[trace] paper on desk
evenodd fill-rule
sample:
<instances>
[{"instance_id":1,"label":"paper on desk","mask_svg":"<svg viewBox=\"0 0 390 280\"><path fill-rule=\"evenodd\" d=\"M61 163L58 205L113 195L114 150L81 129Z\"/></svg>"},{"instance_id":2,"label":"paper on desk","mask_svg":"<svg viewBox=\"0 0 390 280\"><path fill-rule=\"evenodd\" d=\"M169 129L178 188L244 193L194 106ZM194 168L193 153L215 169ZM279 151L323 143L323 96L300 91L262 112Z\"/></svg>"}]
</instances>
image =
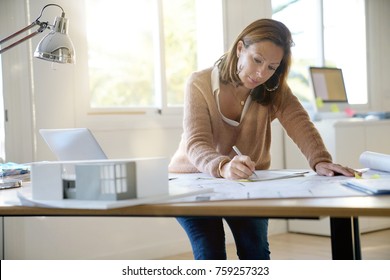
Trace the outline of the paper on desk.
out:
<instances>
[{"instance_id":1,"label":"paper on desk","mask_svg":"<svg viewBox=\"0 0 390 280\"><path fill-rule=\"evenodd\" d=\"M293 178L297 177L301 177L310 172L306 170L297 171L289 170L258 170L256 171L255 172L257 176L258 177L251 176L248 181L252 182L261 181L265 181L276 180Z\"/></svg>"},{"instance_id":2,"label":"paper on desk","mask_svg":"<svg viewBox=\"0 0 390 280\"><path fill-rule=\"evenodd\" d=\"M353 179L343 182L343 185L354 189L371 195L379 195L390 194L390 179L380 178L378 179Z\"/></svg>"},{"instance_id":3,"label":"paper on desk","mask_svg":"<svg viewBox=\"0 0 390 280\"><path fill-rule=\"evenodd\" d=\"M64 208L69 209L108 209L132 206L146 204L161 203L168 200L174 199L178 199L183 197L203 194L212 191L212 189L187 187L188 188L177 188L173 186L169 188L169 194L157 196L142 198L130 199L114 201L81 200L74 199L52 200L32 200L31 187L28 185L16 194L19 201L20 205L32 207ZM10 201L10 204L15 205L15 201Z\"/></svg>"},{"instance_id":4,"label":"paper on desk","mask_svg":"<svg viewBox=\"0 0 390 280\"><path fill-rule=\"evenodd\" d=\"M67 199L56 201L37 201L31 199L31 194L20 192L19 196L22 204L28 206L54 207L61 208L88 209L106 209L123 207L144 204L186 202L226 200L249 199L299 198L308 198L362 196L369 195L359 191L343 186L342 183L351 179L350 177L338 176L332 177L320 176L312 171L304 175L287 179L278 179L258 181L235 181L212 177L201 173L185 174L170 174L169 195L163 196L140 199L135 199L116 201L89 201L83 200ZM390 174L380 172L382 178L387 179L390 183ZM264 171L262 175L266 178L268 173L272 174L275 171ZM372 171L367 171L363 176L371 176ZM286 172L296 173L297 171L288 171ZM32 188L26 188L31 191Z\"/></svg>"},{"instance_id":5,"label":"paper on desk","mask_svg":"<svg viewBox=\"0 0 390 280\"><path fill-rule=\"evenodd\" d=\"M205 200L213 201L214 200L254 199L285 198L333 197L361 196L366 194L342 186L340 183L351 178L340 176L331 177L321 176L312 171L308 173L288 179L278 179L258 181L235 181L217 178L213 178L207 175L201 174L180 174L176 180L172 181L170 185L176 185L176 187L191 185L194 187L209 189L213 189L213 192L171 200L167 202L189 202ZM273 174L275 171L263 171L264 178L268 177L267 173ZM285 173L297 173L297 171L282 171Z\"/></svg>"},{"instance_id":6,"label":"paper on desk","mask_svg":"<svg viewBox=\"0 0 390 280\"><path fill-rule=\"evenodd\" d=\"M379 153L368 151L364 151L360 156L360 162L363 166L371 169L383 171L388 172L390 172L390 155Z\"/></svg>"}]
</instances>

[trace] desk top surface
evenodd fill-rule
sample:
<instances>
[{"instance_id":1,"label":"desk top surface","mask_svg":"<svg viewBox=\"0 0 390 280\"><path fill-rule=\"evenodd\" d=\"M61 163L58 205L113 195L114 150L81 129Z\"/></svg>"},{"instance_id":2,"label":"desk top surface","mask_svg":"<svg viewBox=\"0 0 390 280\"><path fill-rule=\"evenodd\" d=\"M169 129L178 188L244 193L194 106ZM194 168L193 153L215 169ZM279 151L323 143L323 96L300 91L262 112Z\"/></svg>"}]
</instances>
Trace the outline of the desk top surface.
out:
<instances>
[{"instance_id":1,"label":"desk top surface","mask_svg":"<svg viewBox=\"0 0 390 280\"><path fill-rule=\"evenodd\" d=\"M158 204L152 204L133 206L102 210L92 209L70 209L15 206L7 204L7 201L16 196L17 189L0 190L0 216L159 216L163 217L178 216L251 216L276 217L316 217L323 216L340 217L363 216L390 216L390 195L380 196L344 197L318 198L294 198L272 199L259 199L237 200L193 202Z\"/></svg>"}]
</instances>

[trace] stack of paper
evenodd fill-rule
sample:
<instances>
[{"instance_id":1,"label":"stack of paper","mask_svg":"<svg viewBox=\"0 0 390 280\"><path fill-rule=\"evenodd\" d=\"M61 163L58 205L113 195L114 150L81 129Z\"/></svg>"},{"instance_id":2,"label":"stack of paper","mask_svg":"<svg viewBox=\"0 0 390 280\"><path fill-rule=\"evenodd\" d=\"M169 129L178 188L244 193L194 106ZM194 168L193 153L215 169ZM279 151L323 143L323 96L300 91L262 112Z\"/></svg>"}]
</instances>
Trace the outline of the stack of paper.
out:
<instances>
[{"instance_id":1,"label":"stack of paper","mask_svg":"<svg viewBox=\"0 0 390 280\"><path fill-rule=\"evenodd\" d=\"M388 179L352 179L341 183L343 184L343 185L354 189L360 191L364 192L371 195L375 195L390 194L390 180Z\"/></svg>"},{"instance_id":2,"label":"stack of paper","mask_svg":"<svg viewBox=\"0 0 390 280\"><path fill-rule=\"evenodd\" d=\"M379 153L367 151L364 151L360 156L360 162L364 167L372 169L377 170L388 172L390 172L390 155Z\"/></svg>"},{"instance_id":3,"label":"stack of paper","mask_svg":"<svg viewBox=\"0 0 390 280\"><path fill-rule=\"evenodd\" d=\"M373 176L364 178L357 178L342 182L343 185L365 193L372 195L390 194L390 155L367 151L366 151L361 154L360 159L361 164L365 167L370 169L372 171L370 173L376 172L383 173L380 175L376 174Z\"/></svg>"}]
</instances>

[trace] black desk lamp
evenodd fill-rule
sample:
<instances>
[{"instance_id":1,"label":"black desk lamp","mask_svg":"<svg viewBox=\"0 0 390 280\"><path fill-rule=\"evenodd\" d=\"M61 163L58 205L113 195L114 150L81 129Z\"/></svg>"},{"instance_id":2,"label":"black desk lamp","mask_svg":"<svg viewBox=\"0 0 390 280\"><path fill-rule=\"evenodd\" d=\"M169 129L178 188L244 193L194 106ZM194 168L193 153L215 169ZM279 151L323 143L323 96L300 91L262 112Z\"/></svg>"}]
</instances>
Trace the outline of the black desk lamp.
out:
<instances>
[{"instance_id":1,"label":"black desk lamp","mask_svg":"<svg viewBox=\"0 0 390 280\"><path fill-rule=\"evenodd\" d=\"M68 36L68 20L65 16L64 10L58 4L48 4L42 8L40 15L35 21L28 26L5 38L0 41L0 46L7 41L32 28L35 26L39 26L38 30L8 46L0 49L0 54L31 38L47 29L51 30L39 43L34 53L34 57L57 63L75 63L75 53L73 44ZM48 22L39 22L43 12L48 6L57 6L62 10L62 14L60 17L56 17L53 25L49 25Z\"/></svg>"}]
</instances>

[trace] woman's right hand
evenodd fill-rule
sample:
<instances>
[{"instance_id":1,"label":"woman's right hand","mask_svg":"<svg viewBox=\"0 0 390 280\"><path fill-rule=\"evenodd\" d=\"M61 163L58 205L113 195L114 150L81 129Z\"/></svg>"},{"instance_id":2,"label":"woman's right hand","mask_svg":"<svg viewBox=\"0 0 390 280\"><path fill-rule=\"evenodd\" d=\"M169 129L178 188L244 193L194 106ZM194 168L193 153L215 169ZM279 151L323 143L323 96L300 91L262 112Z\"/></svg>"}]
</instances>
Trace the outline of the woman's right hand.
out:
<instances>
[{"instance_id":1,"label":"woman's right hand","mask_svg":"<svg viewBox=\"0 0 390 280\"><path fill-rule=\"evenodd\" d=\"M239 156L237 155L230 161L224 164L221 168L221 174L223 178L234 180L243 179L247 179L252 175L255 170L255 164L250 158L250 157L243 155Z\"/></svg>"}]
</instances>

